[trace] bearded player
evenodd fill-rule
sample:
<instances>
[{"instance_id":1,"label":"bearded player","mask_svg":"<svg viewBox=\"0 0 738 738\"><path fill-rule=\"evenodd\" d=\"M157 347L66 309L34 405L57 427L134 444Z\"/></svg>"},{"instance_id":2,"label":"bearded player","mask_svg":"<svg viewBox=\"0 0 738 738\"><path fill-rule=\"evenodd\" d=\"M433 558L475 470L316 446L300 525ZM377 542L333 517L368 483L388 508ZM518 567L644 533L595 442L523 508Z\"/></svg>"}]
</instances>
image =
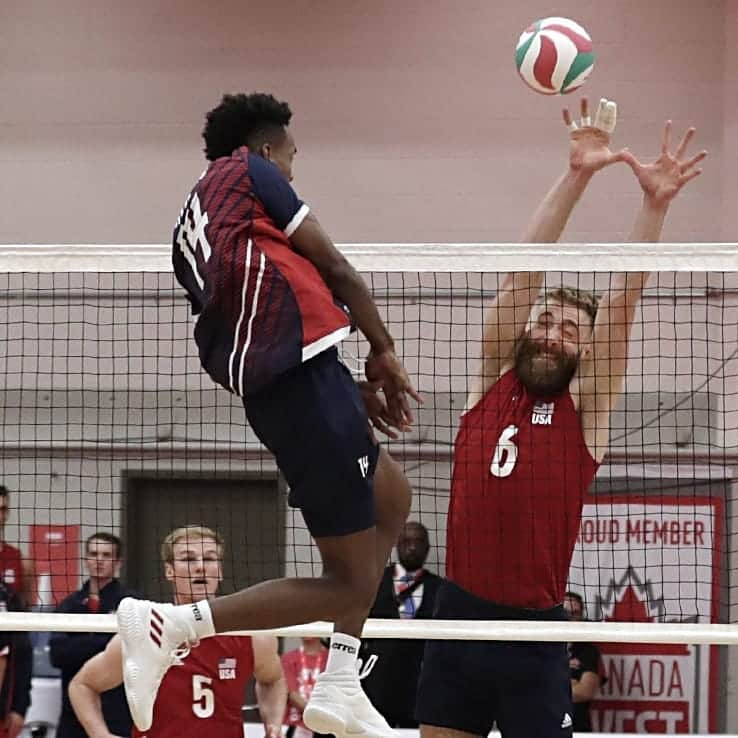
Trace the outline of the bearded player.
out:
<instances>
[{"instance_id":1,"label":"bearded player","mask_svg":"<svg viewBox=\"0 0 738 738\"><path fill-rule=\"evenodd\" d=\"M629 337L637 304L648 275L642 273L614 274L602 299L582 291L563 287L540 295L544 273L508 274L485 320L481 366L471 388L456 440L447 536L447 581L438 593L434 617L442 619L560 620L570 561L580 523L583 498L607 449L610 412L623 389ZM564 738L572 734L572 705L566 644L429 641L420 680L417 713L423 738L458 738L487 735L495 721L504 738ZM630 165L643 191L643 203L630 238L633 242L657 242L671 199L701 171L695 168L706 152L685 160L684 152L695 131L690 128L673 154L669 151L670 122L666 127L661 155L655 162L643 166L629 151L611 152L608 145L615 126L615 104L603 100L592 125L585 99L582 103L580 128L563 114L571 133L569 165L534 216L524 242L556 242L576 202L596 171L621 160Z\"/></svg>"},{"instance_id":2,"label":"bearded player","mask_svg":"<svg viewBox=\"0 0 738 738\"><path fill-rule=\"evenodd\" d=\"M244 738L242 711L247 686L252 676L256 678L257 696L267 738L281 736L281 725L286 705L287 691L275 636L262 635L250 637L220 635L205 640L190 653L183 652L165 677L154 707L153 724L144 734L134 727L133 738L199 738L204 735L222 738ZM172 531L161 544L165 576L172 586L175 604L186 604L214 597L222 578L223 542L213 530L199 526L189 526ZM115 635L105 650L88 661L69 684L69 697L76 714L88 735L98 738L116 738L108 732L101 708L101 694L124 683L120 636Z\"/></svg>"}]
</instances>

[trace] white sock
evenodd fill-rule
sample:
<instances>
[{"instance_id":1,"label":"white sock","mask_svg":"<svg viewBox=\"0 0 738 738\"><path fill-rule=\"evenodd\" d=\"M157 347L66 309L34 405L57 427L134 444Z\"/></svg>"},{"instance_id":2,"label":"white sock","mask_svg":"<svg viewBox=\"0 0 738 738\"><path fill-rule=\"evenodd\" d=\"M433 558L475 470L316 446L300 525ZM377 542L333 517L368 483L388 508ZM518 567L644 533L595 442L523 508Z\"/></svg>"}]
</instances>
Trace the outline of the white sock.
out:
<instances>
[{"instance_id":1,"label":"white sock","mask_svg":"<svg viewBox=\"0 0 738 738\"><path fill-rule=\"evenodd\" d=\"M355 665L360 647L360 640L349 635L341 633L334 632L331 637L328 658L326 668L326 672L334 672Z\"/></svg>"},{"instance_id":2,"label":"white sock","mask_svg":"<svg viewBox=\"0 0 738 738\"><path fill-rule=\"evenodd\" d=\"M178 611L185 617L189 624L193 627L198 639L215 635L216 631L214 626L211 609L207 600L201 600L201 601L185 605L181 605L177 607Z\"/></svg>"}]
</instances>

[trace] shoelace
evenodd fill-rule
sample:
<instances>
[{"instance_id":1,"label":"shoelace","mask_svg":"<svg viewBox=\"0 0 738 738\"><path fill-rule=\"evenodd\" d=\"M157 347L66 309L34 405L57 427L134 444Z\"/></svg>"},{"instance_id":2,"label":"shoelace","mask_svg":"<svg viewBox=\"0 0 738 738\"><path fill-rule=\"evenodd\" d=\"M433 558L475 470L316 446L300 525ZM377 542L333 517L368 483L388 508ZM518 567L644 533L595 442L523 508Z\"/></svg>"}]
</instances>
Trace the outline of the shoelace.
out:
<instances>
[{"instance_id":1,"label":"shoelace","mask_svg":"<svg viewBox=\"0 0 738 738\"><path fill-rule=\"evenodd\" d=\"M364 664L360 659L357 663L357 667L358 679L362 680L368 676L371 672L374 666L378 660L378 656L375 654L371 654Z\"/></svg>"},{"instance_id":2,"label":"shoelace","mask_svg":"<svg viewBox=\"0 0 738 738\"><path fill-rule=\"evenodd\" d=\"M181 644L178 648L174 649L171 654L172 660L172 665L182 665L185 658L189 655L191 650L191 646L187 643Z\"/></svg>"}]
</instances>

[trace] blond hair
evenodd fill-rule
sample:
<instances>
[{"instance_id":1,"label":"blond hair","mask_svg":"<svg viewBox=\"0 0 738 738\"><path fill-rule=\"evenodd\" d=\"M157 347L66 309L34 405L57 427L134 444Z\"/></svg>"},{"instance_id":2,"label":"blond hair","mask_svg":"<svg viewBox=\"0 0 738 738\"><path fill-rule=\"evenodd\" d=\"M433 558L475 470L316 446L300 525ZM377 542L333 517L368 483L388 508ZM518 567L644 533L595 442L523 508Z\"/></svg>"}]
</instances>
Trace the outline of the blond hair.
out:
<instances>
[{"instance_id":1,"label":"blond hair","mask_svg":"<svg viewBox=\"0 0 738 738\"><path fill-rule=\"evenodd\" d=\"M566 286L546 291L540 300L541 303L552 302L558 302L568 304L585 311L590 318L593 324L595 320L600 298L593 292L572 287Z\"/></svg>"},{"instance_id":2,"label":"blond hair","mask_svg":"<svg viewBox=\"0 0 738 738\"><path fill-rule=\"evenodd\" d=\"M222 555L222 550L224 545L223 540L219 534L211 528L199 525L187 525L175 529L166 536L161 545L161 558L164 563L173 563L174 559L174 546L183 539L198 540L209 538L213 539L217 543L219 555Z\"/></svg>"}]
</instances>

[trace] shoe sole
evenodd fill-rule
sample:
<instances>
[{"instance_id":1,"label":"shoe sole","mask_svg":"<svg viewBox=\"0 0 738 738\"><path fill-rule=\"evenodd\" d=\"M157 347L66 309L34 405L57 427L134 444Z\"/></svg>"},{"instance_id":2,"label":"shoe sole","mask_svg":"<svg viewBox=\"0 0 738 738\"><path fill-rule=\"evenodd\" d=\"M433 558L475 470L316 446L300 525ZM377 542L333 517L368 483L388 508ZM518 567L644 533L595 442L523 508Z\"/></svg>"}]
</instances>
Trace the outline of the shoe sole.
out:
<instances>
[{"instance_id":1,"label":"shoe sole","mask_svg":"<svg viewBox=\"0 0 738 738\"><path fill-rule=\"evenodd\" d=\"M138 679L139 668L129 654L127 643L139 643L143 641L142 619L138 617L136 605L127 603L117 611L118 630L121 638L124 684L127 701L131 712L131 716L139 731L145 732L150 729L153 719L147 723L140 714L140 707L136 693L135 685Z\"/></svg>"},{"instance_id":2,"label":"shoe sole","mask_svg":"<svg viewBox=\"0 0 738 738\"><path fill-rule=\"evenodd\" d=\"M332 734L339 738L346 738L346 722L331 712L322 709L318 706L312 706L308 705L303 714L303 721L308 728L314 732L326 734Z\"/></svg>"}]
</instances>

